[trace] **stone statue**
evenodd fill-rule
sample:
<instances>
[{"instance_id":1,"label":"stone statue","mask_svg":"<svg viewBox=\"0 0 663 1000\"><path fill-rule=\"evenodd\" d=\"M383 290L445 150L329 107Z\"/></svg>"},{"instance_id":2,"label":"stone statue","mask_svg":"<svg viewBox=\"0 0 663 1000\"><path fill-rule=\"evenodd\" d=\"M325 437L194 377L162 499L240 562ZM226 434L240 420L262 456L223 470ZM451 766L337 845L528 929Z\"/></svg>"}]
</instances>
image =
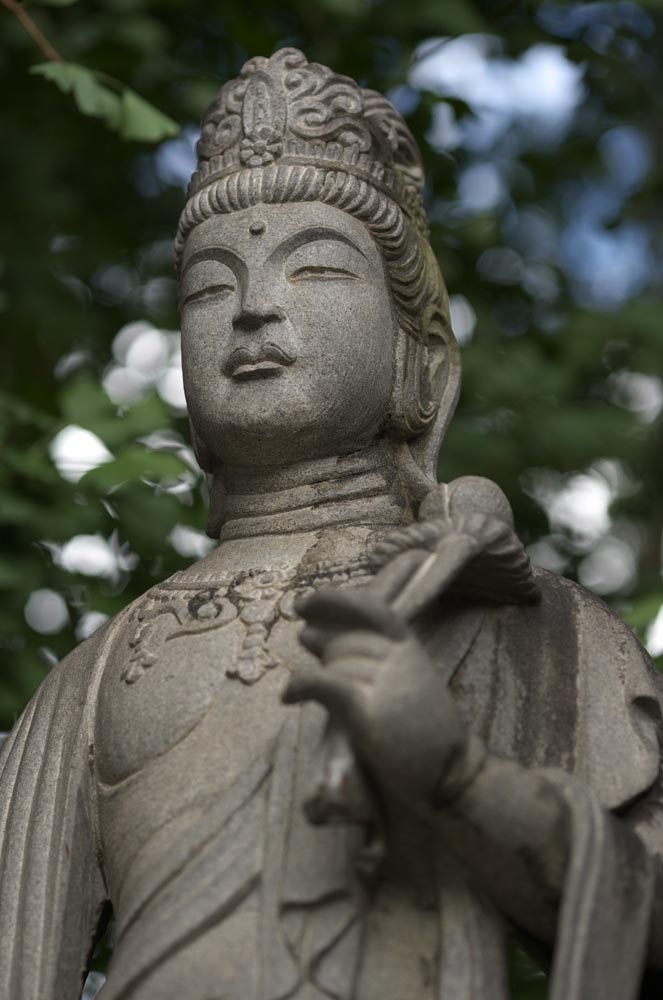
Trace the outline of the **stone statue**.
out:
<instances>
[{"instance_id":1,"label":"stone statue","mask_svg":"<svg viewBox=\"0 0 663 1000\"><path fill-rule=\"evenodd\" d=\"M209 532L221 541L208 557L153 588L55 667L20 719L0 755L0 994L4 1000L78 999L93 943L112 908L116 941L102 1000L507 1000L506 940L515 934L549 971L552 1000L632 1000L663 995L663 794L660 781L662 682L634 636L599 600L563 578L531 567L515 534L509 504L497 486L476 476L437 486L435 460L457 398L460 374L444 286L428 242L418 150L403 120L381 96L288 49L248 62L208 108L177 240L184 374L195 450L211 484Z\"/></svg>"}]
</instances>

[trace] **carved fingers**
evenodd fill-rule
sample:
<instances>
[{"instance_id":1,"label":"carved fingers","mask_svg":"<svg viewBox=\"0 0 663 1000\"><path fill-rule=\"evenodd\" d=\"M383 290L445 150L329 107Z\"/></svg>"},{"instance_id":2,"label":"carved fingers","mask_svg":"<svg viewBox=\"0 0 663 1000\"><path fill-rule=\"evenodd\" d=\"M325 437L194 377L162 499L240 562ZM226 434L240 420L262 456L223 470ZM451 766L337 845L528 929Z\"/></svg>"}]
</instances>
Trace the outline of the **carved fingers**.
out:
<instances>
[{"instance_id":1,"label":"carved fingers","mask_svg":"<svg viewBox=\"0 0 663 1000\"><path fill-rule=\"evenodd\" d=\"M322 666L297 670L283 695L286 704L314 700L328 710L335 725L347 735L360 762L388 796L416 807L437 797L458 770L457 762L466 759L467 734L445 680L405 621L383 598L376 595L372 588L359 592L337 590L314 594L300 609L307 624L303 637L304 645L320 659ZM384 582L386 592L399 574L411 574L417 559L393 569L393 579Z\"/></svg>"},{"instance_id":2,"label":"carved fingers","mask_svg":"<svg viewBox=\"0 0 663 1000\"><path fill-rule=\"evenodd\" d=\"M361 594L332 590L313 595L304 602L300 610L307 623L301 637L302 644L321 660L322 668L302 668L293 676L284 694L284 702L291 703L312 700L319 702L339 721L351 731L361 727L368 710L368 695L381 668L393 659L395 648L401 645L409 633L405 623L391 612L387 603L370 593Z\"/></svg>"},{"instance_id":3,"label":"carved fingers","mask_svg":"<svg viewBox=\"0 0 663 1000\"><path fill-rule=\"evenodd\" d=\"M298 609L307 624L301 640L307 648L313 648L309 645L315 634L326 642L337 636L353 630L366 631L397 640L405 638L408 633L407 625L399 616L394 614L384 597L373 592L330 589L326 591L319 591L306 598ZM391 587L391 581L385 581L386 589ZM317 649L312 649L317 655L321 655Z\"/></svg>"},{"instance_id":4,"label":"carved fingers","mask_svg":"<svg viewBox=\"0 0 663 1000\"><path fill-rule=\"evenodd\" d=\"M359 687L360 682L354 671L346 671L336 665L334 669L324 670L305 668L298 671L290 681L283 695L284 704L293 704L306 701L315 701L322 705L343 728L353 734L360 731L364 715L364 702L363 693Z\"/></svg>"}]
</instances>

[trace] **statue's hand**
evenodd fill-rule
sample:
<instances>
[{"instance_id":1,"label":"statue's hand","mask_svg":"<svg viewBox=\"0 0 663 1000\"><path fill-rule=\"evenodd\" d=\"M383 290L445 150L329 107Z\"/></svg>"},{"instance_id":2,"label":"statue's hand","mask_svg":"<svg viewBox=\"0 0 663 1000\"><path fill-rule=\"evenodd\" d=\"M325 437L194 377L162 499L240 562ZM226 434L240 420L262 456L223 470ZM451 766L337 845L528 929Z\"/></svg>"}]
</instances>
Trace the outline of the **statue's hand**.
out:
<instances>
[{"instance_id":1,"label":"statue's hand","mask_svg":"<svg viewBox=\"0 0 663 1000\"><path fill-rule=\"evenodd\" d=\"M283 696L287 704L314 699L328 710L335 724L345 731L361 764L386 794L416 808L438 806L453 798L470 782L480 763L476 740L470 738L460 718L448 687L420 642L402 618L396 615L385 599L368 592L334 590L312 595L300 610L307 623L301 642L322 660L320 669L302 669L294 675Z\"/></svg>"}]
</instances>

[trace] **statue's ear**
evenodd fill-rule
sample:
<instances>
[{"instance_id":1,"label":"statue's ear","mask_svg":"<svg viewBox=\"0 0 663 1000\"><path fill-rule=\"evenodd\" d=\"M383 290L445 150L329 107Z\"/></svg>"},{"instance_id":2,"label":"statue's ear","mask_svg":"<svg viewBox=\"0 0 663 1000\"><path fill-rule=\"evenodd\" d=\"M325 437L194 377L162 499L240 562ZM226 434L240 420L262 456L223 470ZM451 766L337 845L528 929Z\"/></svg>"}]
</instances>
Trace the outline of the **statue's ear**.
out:
<instances>
[{"instance_id":1,"label":"statue's ear","mask_svg":"<svg viewBox=\"0 0 663 1000\"><path fill-rule=\"evenodd\" d=\"M447 315L437 306L433 306L424 318L424 330L428 346L428 383L431 403L434 410L434 415L421 434L410 442L410 450L417 465L428 475L436 479L438 453L447 429L455 410L460 390L461 372L460 351Z\"/></svg>"},{"instance_id":2,"label":"statue's ear","mask_svg":"<svg viewBox=\"0 0 663 1000\"><path fill-rule=\"evenodd\" d=\"M448 321L435 306L423 322L425 337L428 347L428 368L427 375L430 398L437 411L441 403L450 374L453 351L456 342L450 329Z\"/></svg>"},{"instance_id":3,"label":"statue's ear","mask_svg":"<svg viewBox=\"0 0 663 1000\"><path fill-rule=\"evenodd\" d=\"M437 465L439 449L454 412L459 393L461 373L460 353L447 316L440 305L432 305L423 316L421 331L425 339L423 343L401 333L397 347L396 368L397 372L390 415L390 432L395 441L395 458L403 481L415 509L437 481ZM411 408L414 401L420 414L425 413L427 419L419 420L418 427L414 430L412 416L418 416ZM408 415L408 405L411 419L398 424L393 416Z\"/></svg>"},{"instance_id":4,"label":"statue's ear","mask_svg":"<svg viewBox=\"0 0 663 1000\"><path fill-rule=\"evenodd\" d=\"M422 435L431 424L437 425L441 407L448 411L449 420L455 406L459 379L459 359L458 348L447 318L438 304L431 304L421 319L420 337L416 338L400 330L396 341L394 382L390 404L389 425L393 437L412 440Z\"/></svg>"},{"instance_id":5,"label":"statue's ear","mask_svg":"<svg viewBox=\"0 0 663 1000\"><path fill-rule=\"evenodd\" d=\"M389 434L398 440L409 440L420 434L433 418L435 413L435 406L431 396L429 370L429 352L426 344L407 333L403 329L399 329L396 337L394 367L394 375L388 415Z\"/></svg>"}]
</instances>

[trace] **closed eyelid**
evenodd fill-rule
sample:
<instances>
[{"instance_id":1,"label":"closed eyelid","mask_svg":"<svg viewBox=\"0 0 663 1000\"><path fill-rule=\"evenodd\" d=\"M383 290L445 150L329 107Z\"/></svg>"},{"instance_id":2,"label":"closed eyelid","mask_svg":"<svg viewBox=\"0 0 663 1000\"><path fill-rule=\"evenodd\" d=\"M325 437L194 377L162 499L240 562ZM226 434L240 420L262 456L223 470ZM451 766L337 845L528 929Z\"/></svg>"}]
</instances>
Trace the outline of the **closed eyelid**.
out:
<instances>
[{"instance_id":1,"label":"closed eyelid","mask_svg":"<svg viewBox=\"0 0 663 1000\"><path fill-rule=\"evenodd\" d=\"M312 264L299 267L290 274L289 281L297 281L307 277L331 280L332 279L347 280L358 279L359 275L356 274L348 268L331 266L332 265L319 265Z\"/></svg>"},{"instance_id":2,"label":"closed eyelid","mask_svg":"<svg viewBox=\"0 0 663 1000\"><path fill-rule=\"evenodd\" d=\"M235 254L225 248L217 247L207 247L194 252L184 265L180 281L179 301L181 306L209 297L217 296L224 292L233 292L246 272L246 266ZM217 269L211 268L209 276L199 278L191 275L195 268L208 262L221 264L230 273L224 274L219 274ZM187 291L187 287L193 286L193 291Z\"/></svg>"},{"instance_id":3,"label":"closed eyelid","mask_svg":"<svg viewBox=\"0 0 663 1000\"><path fill-rule=\"evenodd\" d=\"M235 285L231 285L223 282L217 282L208 285L186 295L182 299L182 303L185 304L207 297L211 297L219 294L223 292L235 292Z\"/></svg>"}]
</instances>

